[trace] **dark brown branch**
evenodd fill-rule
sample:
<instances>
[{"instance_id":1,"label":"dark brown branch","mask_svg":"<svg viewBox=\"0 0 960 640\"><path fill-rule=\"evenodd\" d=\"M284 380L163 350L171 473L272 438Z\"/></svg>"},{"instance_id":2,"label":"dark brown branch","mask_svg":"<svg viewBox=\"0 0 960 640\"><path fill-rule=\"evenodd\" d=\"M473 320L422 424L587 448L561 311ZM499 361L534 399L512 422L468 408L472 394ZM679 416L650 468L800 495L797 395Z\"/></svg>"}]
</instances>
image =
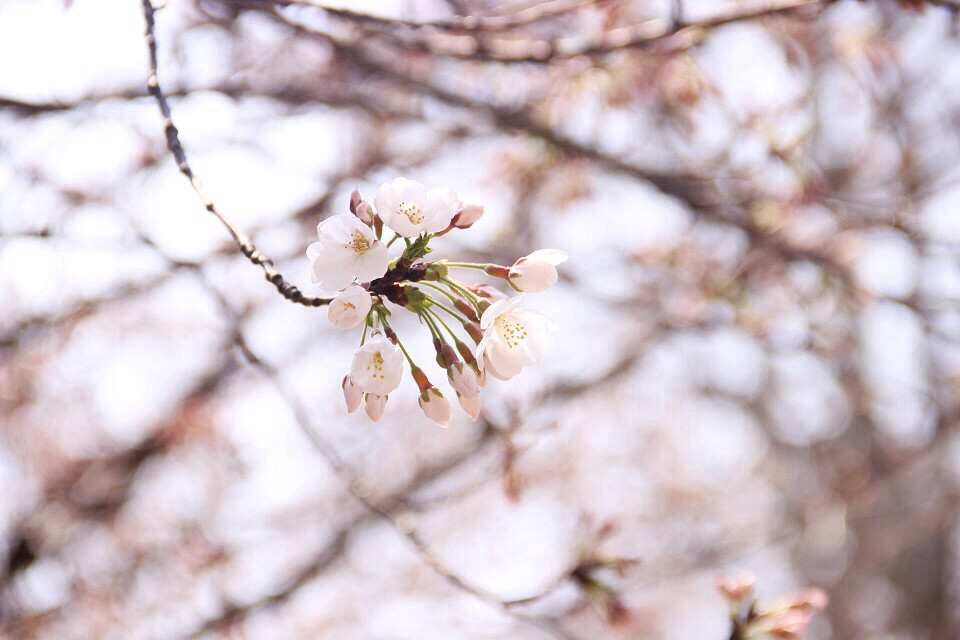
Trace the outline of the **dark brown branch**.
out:
<instances>
[{"instance_id":1,"label":"dark brown branch","mask_svg":"<svg viewBox=\"0 0 960 640\"><path fill-rule=\"evenodd\" d=\"M272 260L257 249L252 240L229 221L205 194L187 159L186 153L181 143L178 130L173 122L169 102L159 83L157 72L158 66L158 58L155 34L155 10L150 0L142 0L143 9L146 25L145 37L149 54L149 73L147 83L148 91L155 99L164 119L164 129L168 148L175 159L179 170L187 178L208 212L215 216L227 230L245 257L252 263L262 269L265 277L277 290L286 299L299 304L316 307L328 304L330 299L305 295L300 289L291 283L275 268Z\"/></svg>"}]
</instances>

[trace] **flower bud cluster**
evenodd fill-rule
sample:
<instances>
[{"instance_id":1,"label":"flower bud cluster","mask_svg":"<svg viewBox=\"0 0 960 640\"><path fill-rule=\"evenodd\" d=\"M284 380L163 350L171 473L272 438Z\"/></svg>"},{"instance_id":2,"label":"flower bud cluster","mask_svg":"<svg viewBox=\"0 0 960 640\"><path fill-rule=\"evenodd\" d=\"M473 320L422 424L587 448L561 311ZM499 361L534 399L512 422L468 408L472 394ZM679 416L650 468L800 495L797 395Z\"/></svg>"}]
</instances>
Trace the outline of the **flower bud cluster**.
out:
<instances>
[{"instance_id":1,"label":"flower bud cluster","mask_svg":"<svg viewBox=\"0 0 960 640\"><path fill-rule=\"evenodd\" d=\"M717 581L717 588L727 601L730 608L730 615L734 628L731 637L741 640L802 640L816 613L826 608L829 599L826 593L818 588L809 588L765 607L758 605L754 593L754 577L749 574L742 574L735 577L722 578Z\"/></svg>"},{"instance_id":2,"label":"flower bud cluster","mask_svg":"<svg viewBox=\"0 0 960 640\"><path fill-rule=\"evenodd\" d=\"M463 411L476 421L481 412L480 391L489 375L506 381L540 360L547 348L548 336L556 328L553 322L538 312L520 307L521 296L510 298L490 284L468 285L453 277L452 270L473 269L504 281L516 291L533 293L545 290L558 280L557 266L568 258L565 252L552 249L538 250L508 266L479 263L422 260L431 251L430 240L453 230L470 228L485 212L480 205L464 205L451 189L427 189L423 184L401 177L381 186L372 205L355 190L351 195L348 213L331 216L317 226L318 241L306 248L314 283L326 292L336 293L328 308L328 319L342 329L361 328L360 346L342 383L347 410L352 414L362 403L371 421L382 418L389 395L401 384L405 359L418 389L418 403L426 416L445 428L451 421L451 404L414 361L391 325L388 301L418 316L422 325L430 332L437 359ZM403 249L395 258L389 252L395 244Z\"/></svg>"}]
</instances>

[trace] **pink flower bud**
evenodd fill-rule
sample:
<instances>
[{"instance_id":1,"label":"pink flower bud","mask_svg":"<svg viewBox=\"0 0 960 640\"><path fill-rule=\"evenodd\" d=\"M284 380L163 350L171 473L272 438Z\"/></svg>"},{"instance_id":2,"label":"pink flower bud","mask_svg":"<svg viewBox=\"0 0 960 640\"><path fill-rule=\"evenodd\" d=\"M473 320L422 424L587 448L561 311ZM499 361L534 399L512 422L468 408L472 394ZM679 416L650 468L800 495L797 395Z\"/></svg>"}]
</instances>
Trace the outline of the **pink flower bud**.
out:
<instances>
[{"instance_id":1,"label":"pink flower bud","mask_svg":"<svg viewBox=\"0 0 960 640\"><path fill-rule=\"evenodd\" d=\"M462 409L469 415L472 420L477 420L480 414L481 408L481 403L479 394L472 396L466 396L457 392L458 400Z\"/></svg>"},{"instance_id":2,"label":"pink flower bud","mask_svg":"<svg viewBox=\"0 0 960 640\"><path fill-rule=\"evenodd\" d=\"M422 392L419 397L419 404L425 415L436 423L445 428L449 426L451 418L451 408L448 401L436 387L432 387Z\"/></svg>"},{"instance_id":3,"label":"pink flower bud","mask_svg":"<svg viewBox=\"0 0 960 640\"><path fill-rule=\"evenodd\" d=\"M357 387L353 383L348 375L343 377L342 388L344 397L348 413L353 413L358 409L363 398L363 392Z\"/></svg>"},{"instance_id":4,"label":"pink flower bud","mask_svg":"<svg viewBox=\"0 0 960 640\"><path fill-rule=\"evenodd\" d=\"M479 394L479 388L477 376L472 369L460 362L456 362L447 369L448 377L451 386L461 395L469 397L475 396Z\"/></svg>"},{"instance_id":5,"label":"pink flower bud","mask_svg":"<svg viewBox=\"0 0 960 640\"><path fill-rule=\"evenodd\" d=\"M365 410L368 417L373 421L378 421L383 415L388 396L372 394L366 394L365 399Z\"/></svg>"},{"instance_id":6,"label":"pink flower bud","mask_svg":"<svg viewBox=\"0 0 960 640\"><path fill-rule=\"evenodd\" d=\"M355 189L351 194L349 207L351 212L364 223L369 225L373 220L373 214L371 205L362 198L358 189Z\"/></svg>"},{"instance_id":7,"label":"pink flower bud","mask_svg":"<svg viewBox=\"0 0 960 640\"><path fill-rule=\"evenodd\" d=\"M550 287L557 281L558 277L556 266L568 260L568 255L563 251L551 249L537 250L526 257L521 258L509 269L508 280L511 286L518 291L534 293L542 291Z\"/></svg>"},{"instance_id":8,"label":"pink flower bud","mask_svg":"<svg viewBox=\"0 0 960 640\"><path fill-rule=\"evenodd\" d=\"M484 215L484 207L481 205L465 205L456 215L452 222L453 226L462 229L468 228L478 221Z\"/></svg>"},{"instance_id":9,"label":"pink flower bud","mask_svg":"<svg viewBox=\"0 0 960 640\"><path fill-rule=\"evenodd\" d=\"M361 201L356 208L355 215L363 222L368 225L372 223L374 217L373 210L370 204L365 201Z\"/></svg>"},{"instance_id":10,"label":"pink flower bud","mask_svg":"<svg viewBox=\"0 0 960 640\"><path fill-rule=\"evenodd\" d=\"M794 609L788 610L773 617L770 622L769 633L778 638L783 638L787 640L800 640L812 621L812 614L808 611Z\"/></svg>"},{"instance_id":11,"label":"pink flower bud","mask_svg":"<svg viewBox=\"0 0 960 640\"><path fill-rule=\"evenodd\" d=\"M753 575L749 573L742 573L734 577L725 577L719 578L716 582L717 589L728 599L732 601L737 601L743 599L751 593L756 580Z\"/></svg>"},{"instance_id":12,"label":"pink flower bud","mask_svg":"<svg viewBox=\"0 0 960 640\"><path fill-rule=\"evenodd\" d=\"M790 608L809 609L820 611L824 610L829 602L829 597L825 591L819 588L808 588L793 598L790 604Z\"/></svg>"},{"instance_id":13,"label":"pink flower bud","mask_svg":"<svg viewBox=\"0 0 960 640\"><path fill-rule=\"evenodd\" d=\"M362 196L356 187L351 194L350 199L349 208L352 213L356 214L357 211L357 207L362 200Z\"/></svg>"}]
</instances>

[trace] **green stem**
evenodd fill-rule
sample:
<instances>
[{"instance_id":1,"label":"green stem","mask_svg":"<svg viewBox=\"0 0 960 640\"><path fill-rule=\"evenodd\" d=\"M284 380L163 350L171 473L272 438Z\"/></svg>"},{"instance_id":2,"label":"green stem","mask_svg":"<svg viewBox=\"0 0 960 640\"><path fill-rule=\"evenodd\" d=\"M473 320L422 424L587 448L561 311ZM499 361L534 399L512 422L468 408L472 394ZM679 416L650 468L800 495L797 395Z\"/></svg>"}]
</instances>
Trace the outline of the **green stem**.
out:
<instances>
[{"instance_id":1,"label":"green stem","mask_svg":"<svg viewBox=\"0 0 960 640\"><path fill-rule=\"evenodd\" d=\"M367 335L368 329L371 323L371 317L373 313L373 308L372 308L365 317L363 323L363 330L360 343L360 347L364 345Z\"/></svg>"},{"instance_id":2,"label":"green stem","mask_svg":"<svg viewBox=\"0 0 960 640\"><path fill-rule=\"evenodd\" d=\"M448 278L440 278L440 281L445 283L449 287L462 295L476 308L479 314L479 298L471 291L461 284Z\"/></svg>"},{"instance_id":3,"label":"green stem","mask_svg":"<svg viewBox=\"0 0 960 640\"><path fill-rule=\"evenodd\" d=\"M445 289L434 284L430 282L421 280L415 283L415 284L429 287L441 293L447 297L451 302L455 304L457 299L456 297Z\"/></svg>"},{"instance_id":4,"label":"green stem","mask_svg":"<svg viewBox=\"0 0 960 640\"><path fill-rule=\"evenodd\" d=\"M395 234L386 245L388 249L397 239L401 237L400 234Z\"/></svg>"},{"instance_id":5,"label":"green stem","mask_svg":"<svg viewBox=\"0 0 960 640\"><path fill-rule=\"evenodd\" d=\"M393 331L393 334L396 339L398 347L399 347L406 358L412 370L419 368L413 360L403 345L395 331ZM386 327L390 327L389 323L382 313L378 313L381 323Z\"/></svg>"},{"instance_id":6,"label":"green stem","mask_svg":"<svg viewBox=\"0 0 960 640\"><path fill-rule=\"evenodd\" d=\"M469 321L468 319L458 312L433 299L432 304L442 309L462 323Z\"/></svg>"},{"instance_id":7,"label":"green stem","mask_svg":"<svg viewBox=\"0 0 960 640\"><path fill-rule=\"evenodd\" d=\"M427 307L421 307L418 314L426 325L427 325L433 337L441 340L443 339L438 327L434 323L429 314Z\"/></svg>"},{"instance_id":8,"label":"green stem","mask_svg":"<svg viewBox=\"0 0 960 640\"><path fill-rule=\"evenodd\" d=\"M442 263L449 267L453 267L468 268L473 269L484 270L492 264L488 263L476 263L454 262L449 262L445 261Z\"/></svg>"},{"instance_id":9,"label":"green stem","mask_svg":"<svg viewBox=\"0 0 960 640\"><path fill-rule=\"evenodd\" d=\"M438 314L428 308L426 311L447 330L454 339L455 343L459 341L459 338L456 334ZM450 310L442 305L437 305L445 309L448 313L452 313Z\"/></svg>"}]
</instances>

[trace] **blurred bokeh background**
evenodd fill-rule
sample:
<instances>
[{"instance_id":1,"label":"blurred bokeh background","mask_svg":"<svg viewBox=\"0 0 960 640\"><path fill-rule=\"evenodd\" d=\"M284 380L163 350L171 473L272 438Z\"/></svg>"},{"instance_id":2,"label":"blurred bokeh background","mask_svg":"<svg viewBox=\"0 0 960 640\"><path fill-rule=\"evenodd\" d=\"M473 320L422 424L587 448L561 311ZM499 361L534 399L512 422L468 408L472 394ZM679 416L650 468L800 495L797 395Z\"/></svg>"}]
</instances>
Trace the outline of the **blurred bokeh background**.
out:
<instances>
[{"instance_id":1,"label":"blurred bokeh background","mask_svg":"<svg viewBox=\"0 0 960 640\"><path fill-rule=\"evenodd\" d=\"M960 47L957 12L950 0L549 0L330 0L324 8L283 0L167 0L156 12L160 75L195 172L223 213L252 236L291 281L309 287L306 247L324 216L345 211L354 186L371 200L378 185L400 174L453 190L487 210L474 229L445 236L434 256L505 262L544 246L570 252L560 284L530 302L561 325L545 363L484 391L484 417L440 430L421 414L408 379L377 425L344 411L340 388L357 338L330 325L325 313L283 300L204 208L166 149L161 115L144 88L149 67L139 0L0 0L0 636L12 638L523 638L727 640L727 607L712 586L716 576L751 569L764 597L816 583L831 594L831 604L806 635L809 639L946 640L960 637L960 413ZM414 321L398 322L398 332L425 337Z\"/></svg>"}]
</instances>

